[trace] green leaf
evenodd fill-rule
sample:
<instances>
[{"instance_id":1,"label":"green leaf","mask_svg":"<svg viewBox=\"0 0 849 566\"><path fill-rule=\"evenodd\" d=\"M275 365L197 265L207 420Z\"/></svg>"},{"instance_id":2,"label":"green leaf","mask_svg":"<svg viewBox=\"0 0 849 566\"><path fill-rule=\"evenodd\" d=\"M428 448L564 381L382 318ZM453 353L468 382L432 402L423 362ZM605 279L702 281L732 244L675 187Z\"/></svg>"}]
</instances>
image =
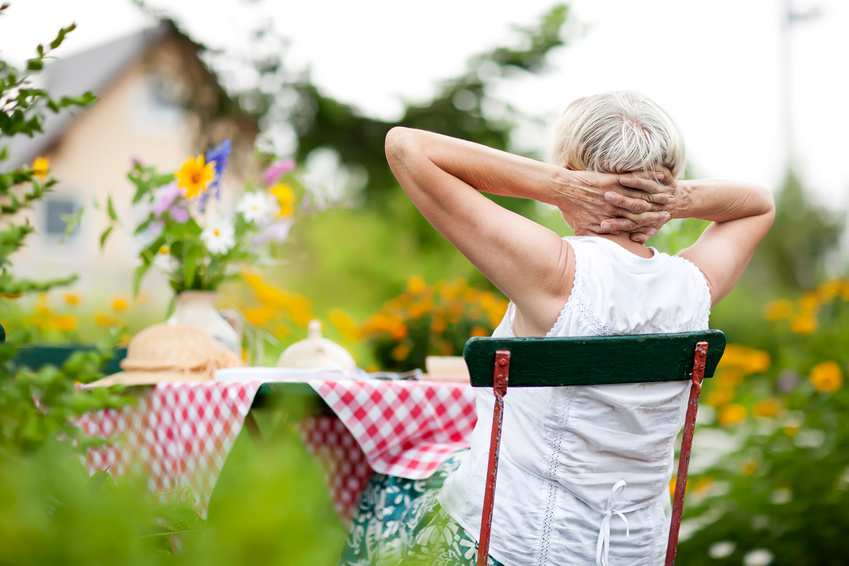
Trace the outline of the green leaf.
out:
<instances>
[{"instance_id":1,"label":"green leaf","mask_svg":"<svg viewBox=\"0 0 849 566\"><path fill-rule=\"evenodd\" d=\"M145 275L150 268L152 264L143 257L143 263L137 267L134 271L133 280L133 291L134 295L138 295L140 288L141 283Z\"/></svg>"},{"instance_id":2,"label":"green leaf","mask_svg":"<svg viewBox=\"0 0 849 566\"><path fill-rule=\"evenodd\" d=\"M118 218L111 195L107 196L107 212L109 219L113 222L118 222Z\"/></svg>"},{"instance_id":3,"label":"green leaf","mask_svg":"<svg viewBox=\"0 0 849 566\"><path fill-rule=\"evenodd\" d=\"M99 237L99 249L103 250L114 228L114 225L109 225L106 229L102 231Z\"/></svg>"},{"instance_id":4,"label":"green leaf","mask_svg":"<svg viewBox=\"0 0 849 566\"><path fill-rule=\"evenodd\" d=\"M85 209L82 207L78 207L74 212L61 216L61 218L65 224L64 238L68 238L73 235L80 224Z\"/></svg>"},{"instance_id":5,"label":"green leaf","mask_svg":"<svg viewBox=\"0 0 849 566\"><path fill-rule=\"evenodd\" d=\"M42 59L38 58L28 59L26 65L27 70L32 71L41 71L44 65Z\"/></svg>"},{"instance_id":6,"label":"green leaf","mask_svg":"<svg viewBox=\"0 0 849 566\"><path fill-rule=\"evenodd\" d=\"M194 281L200 259L202 258L203 252L201 248L195 245L192 245L187 248L182 259L183 283L186 288L191 288Z\"/></svg>"}]
</instances>

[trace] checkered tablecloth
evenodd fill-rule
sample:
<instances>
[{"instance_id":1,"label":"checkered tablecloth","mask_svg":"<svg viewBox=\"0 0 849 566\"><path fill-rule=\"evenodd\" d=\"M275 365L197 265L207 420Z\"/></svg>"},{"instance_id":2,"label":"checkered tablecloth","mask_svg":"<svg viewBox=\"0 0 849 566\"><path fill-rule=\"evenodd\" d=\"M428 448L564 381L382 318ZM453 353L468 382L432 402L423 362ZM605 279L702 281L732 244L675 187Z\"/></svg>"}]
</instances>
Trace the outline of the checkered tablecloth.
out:
<instances>
[{"instance_id":1,"label":"checkered tablecloth","mask_svg":"<svg viewBox=\"0 0 849 566\"><path fill-rule=\"evenodd\" d=\"M341 516L349 518L372 471L413 479L427 478L450 453L463 448L476 420L472 390L468 386L423 382L360 380L305 380L335 413L336 417L311 417L301 424L302 436L307 446L327 464L329 486ZM86 460L90 471L104 470L120 474L133 467L148 475L150 488L164 496L177 490L188 491L200 511L204 512L224 462L242 426L261 382L202 382L158 385L145 394L138 404L121 410L106 410L84 416L79 423L84 433L111 440L109 444L89 450Z\"/></svg>"}]
</instances>

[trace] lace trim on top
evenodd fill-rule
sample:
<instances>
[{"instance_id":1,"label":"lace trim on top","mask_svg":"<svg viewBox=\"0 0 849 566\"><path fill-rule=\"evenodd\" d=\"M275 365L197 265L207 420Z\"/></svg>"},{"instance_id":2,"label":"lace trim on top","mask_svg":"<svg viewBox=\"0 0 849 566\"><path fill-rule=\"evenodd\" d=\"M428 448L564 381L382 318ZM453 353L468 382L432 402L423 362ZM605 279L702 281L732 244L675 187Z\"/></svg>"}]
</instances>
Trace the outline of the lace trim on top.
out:
<instances>
[{"instance_id":1,"label":"lace trim on top","mask_svg":"<svg viewBox=\"0 0 849 566\"><path fill-rule=\"evenodd\" d=\"M575 260L575 270L571 289L569 295L561 309L554 323L544 337L553 337L557 331L562 325L568 314L574 308L576 292L579 287L579 280L583 278L580 274L584 271L578 269L578 254L575 246L565 238L564 238L572 249Z\"/></svg>"},{"instance_id":2,"label":"lace trim on top","mask_svg":"<svg viewBox=\"0 0 849 566\"><path fill-rule=\"evenodd\" d=\"M615 333L611 327L598 319L584 302L584 288L586 284L586 278L583 255L579 250L581 245L575 245L571 240L566 239L572 248L575 259L575 268L572 287L569 297L560 312L553 326L546 335L546 337L553 337L563 324L570 311L577 309L577 315L589 324L593 330L593 335L611 335Z\"/></svg>"}]
</instances>

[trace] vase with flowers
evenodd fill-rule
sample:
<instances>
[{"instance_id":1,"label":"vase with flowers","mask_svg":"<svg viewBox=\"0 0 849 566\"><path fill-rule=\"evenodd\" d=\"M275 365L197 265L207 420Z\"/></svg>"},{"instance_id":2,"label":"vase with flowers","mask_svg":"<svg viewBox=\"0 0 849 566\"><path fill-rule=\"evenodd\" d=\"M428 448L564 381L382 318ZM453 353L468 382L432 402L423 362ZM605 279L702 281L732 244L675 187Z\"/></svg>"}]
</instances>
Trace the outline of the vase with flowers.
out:
<instances>
[{"instance_id":1,"label":"vase with flowers","mask_svg":"<svg viewBox=\"0 0 849 566\"><path fill-rule=\"evenodd\" d=\"M241 352L241 339L236 329L214 307L216 292L222 283L238 274L240 265L261 263L267 257L271 244L285 240L291 227L297 198L297 185L292 177L294 163L289 160L278 161L265 170L262 183L248 184L233 207L222 203L222 182L231 150L231 141L226 140L204 153L186 159L176 172L161 172L156 167L135 161L128 177L135 189L132 199L132 208L141 210L141 218L133 233L143 241L138 255L140 262L135 271L133 281L134 292L138 292L142 280L152 267L163 272L175 294L174 313L169 321L201 327L233 351ZM110 199L107 209L111 222L101 236L101 245L105 244L118 219Z\"/></svg>"}]
</instances>

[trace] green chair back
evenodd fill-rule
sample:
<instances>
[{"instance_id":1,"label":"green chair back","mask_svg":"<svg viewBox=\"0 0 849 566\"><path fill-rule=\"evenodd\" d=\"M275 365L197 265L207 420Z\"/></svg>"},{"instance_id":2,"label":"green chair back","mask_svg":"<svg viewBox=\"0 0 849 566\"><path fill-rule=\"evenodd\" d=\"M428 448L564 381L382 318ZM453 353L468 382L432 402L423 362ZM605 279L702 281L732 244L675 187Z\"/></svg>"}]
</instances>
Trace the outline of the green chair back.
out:
<instances>
[{"instance_id":1,"label":"green chair back","mask_svg":"<svg viewBox=\"0 0 849 566\"><path fill-rule=\"evenodd\" d=\"M465 345L464 354L473 387L492 387L495 351L510 350L509 387L533 387L613 384L689 380L693 367L693 353L696 344L701 341L709 343L704 377L712 377L725 348L725 334L717 329L688 333L586 337L524 338L500 338L478 337L469 339Z\"/></svg>"}]
</instances>

